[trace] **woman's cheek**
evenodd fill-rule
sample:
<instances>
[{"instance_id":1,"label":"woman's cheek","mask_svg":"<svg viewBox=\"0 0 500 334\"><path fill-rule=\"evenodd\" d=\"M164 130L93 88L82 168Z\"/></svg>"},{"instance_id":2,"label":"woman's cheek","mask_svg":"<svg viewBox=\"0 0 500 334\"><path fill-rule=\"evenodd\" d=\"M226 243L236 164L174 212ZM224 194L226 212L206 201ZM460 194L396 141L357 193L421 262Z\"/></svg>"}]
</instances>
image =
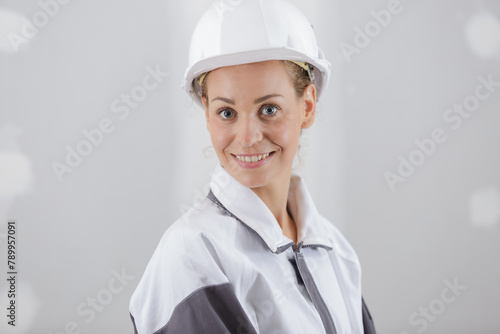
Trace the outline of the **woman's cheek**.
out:
<instances>
[{"instance_id":1,"label":"woman's cheek","mask_svg":"<svg viewBox=\"0 0 500 334\"><path fill-rule=\"evenodd\" d=\"M299 138L300 134L300 130L296 119L288 117L282 119L278 122L274 124L272 131L269 132L272 134L276 143L281 146L285 148L290 146L294 147Z\"/></svg>"},{"instance_id":2,"label":"woman's cheek","mask_svg":"<svg viewBox=\"0 0 500 334\"><path fill-rule=\"evenodd\" d=\"M211 132L211 136L214 146L216 150L224 150L231 142L231 138L232 136L230 128L226 125L223 125L216 123L212 125Z\"/></svg>"}]
</instances>

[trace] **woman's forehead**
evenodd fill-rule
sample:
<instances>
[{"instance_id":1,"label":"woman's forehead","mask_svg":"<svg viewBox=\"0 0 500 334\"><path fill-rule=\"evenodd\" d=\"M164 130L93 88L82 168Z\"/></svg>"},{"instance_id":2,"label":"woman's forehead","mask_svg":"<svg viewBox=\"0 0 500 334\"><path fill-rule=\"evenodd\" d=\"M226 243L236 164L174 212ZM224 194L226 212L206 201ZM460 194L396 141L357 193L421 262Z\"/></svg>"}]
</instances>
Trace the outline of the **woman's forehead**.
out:
<instances>
[{"instance_id":1,"label":"woman's forehead","mask_svg":"<svg viewBox=\"0 0 500 334\"><path fill-rule=\"evenodd\" d=\"M206 79L207 88L211 91L237 91L243 88L247 90L252 89L260 90L273 89L282 91L292 87L290 80L283 80L289 76L282 61L276 60L262 62L245 64L219 68L210 72Z\"/></svg>"},{"instance_id":2,"label":"woman's forehead","mask_svg":"<svg viewBox=\"0 0 500 334\"><path fill-rule=\"evenodd\" d=\"M211 71L217 73L241 73L257 71L278 71L285 70L285 66L282 60L269 60L267 61L258 62L252 63L248 63L236 65L221 67Z\"/></svg>"}]
</instances>

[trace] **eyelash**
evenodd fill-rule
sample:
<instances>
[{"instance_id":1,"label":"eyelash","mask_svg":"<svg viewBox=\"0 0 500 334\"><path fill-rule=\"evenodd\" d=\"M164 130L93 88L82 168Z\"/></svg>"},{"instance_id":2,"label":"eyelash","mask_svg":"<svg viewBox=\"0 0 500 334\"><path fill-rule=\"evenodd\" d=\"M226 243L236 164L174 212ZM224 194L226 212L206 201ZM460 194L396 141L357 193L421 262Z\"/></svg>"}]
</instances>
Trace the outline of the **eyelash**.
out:
<instances>
[{"instance_id":1,"label":"eyelash","mask_svg":"<svg viewBox=\"0 0 500 334\"><path fill-rule=\"evenodd\" d=\"M274 114L270 115L262 114L263 116L271 118L277 116L278 111L282 110L281 109L279 106L272 104L267 104L260 107L259 112L262 112L262 110L268 107L271 107L276 108L276 112ZM217 109L216 113L220 116L223 111L229 110L233 112L234 113L236 113L232 108L224 107ZM230 118L225 118L221 116L221 117L224 121L228 121L235 117L234 116Z\"/></svg>"}]
</instances>

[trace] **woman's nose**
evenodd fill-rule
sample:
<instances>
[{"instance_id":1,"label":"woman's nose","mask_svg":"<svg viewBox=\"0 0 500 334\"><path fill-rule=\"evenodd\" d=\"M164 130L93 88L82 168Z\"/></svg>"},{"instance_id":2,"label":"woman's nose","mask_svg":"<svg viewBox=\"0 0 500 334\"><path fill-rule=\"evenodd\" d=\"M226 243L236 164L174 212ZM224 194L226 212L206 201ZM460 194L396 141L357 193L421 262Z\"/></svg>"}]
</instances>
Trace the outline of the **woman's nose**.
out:
<instances>
[{"instance_id":1,"label":"woman's nose","mask_svg":"<svg viewBox=\"0 0 500 334\"><path fill-rule=\"evenodd\" d=\"M262 130L262 125L260 121L254 117L250 116L245 117L241 117L238 121L238 125L236 130L237 132L237 137L240 144L245 147L250 147L255 144L261 141L263 137Z\"/></svg>"}]
</instances>

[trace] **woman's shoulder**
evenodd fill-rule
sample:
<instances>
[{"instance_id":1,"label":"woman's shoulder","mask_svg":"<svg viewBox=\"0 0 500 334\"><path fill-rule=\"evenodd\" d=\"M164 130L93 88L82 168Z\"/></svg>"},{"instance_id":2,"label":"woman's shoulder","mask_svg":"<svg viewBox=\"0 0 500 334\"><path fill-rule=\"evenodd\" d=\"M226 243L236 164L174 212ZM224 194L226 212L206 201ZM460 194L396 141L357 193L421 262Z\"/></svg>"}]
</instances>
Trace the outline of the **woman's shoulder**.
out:
<instances>
[{"instance_id":1,"label":"woman's shoulder","mask_svg":"<svg viewBox=\"0 0 500 334\"><path fill-rule=\"evenodd\" d=\"M196 203L180 217L170 226L166 230L160 241L159 247L169 248L173 248L177 250L186 250L193 249L208 243L215 243L221 240L229 241L235 226L234 219L224 214L224 212L208 198L204 198Z\"/></svg>"},{"instance_id":2,"label":"woman's shoulder","mask_svg":"<svg viewBox=\"0 0 500 334\"><path fill-rule=\"evenodd\" d=\"M130 307L130 312L139 331L152 332L151 327L158 329L161 324L166 324L176 307L184 300L198 290L227 283L228 279L221 264L221 248L216 246L224 233L221 225L229 222L217 210L214 206L204 200L202 200L180 217L166 230L148 263L141 279L131 298Z\"/></svg>"},{"instance_id":3,"label":"woman's shoulder","mask_svg":"<svg viewBox=\"0 0 500 334\"><path fill-rule=\"evenodd\" d=\"M217 246L226 232L220 225L229 223L223 214L219 213L216 206L212 205L204 199L196 204L173 223L164 233L150 259L144 273L143 280L159 282L168 286L170 281L172 286L178 285L180 281L192 280L195 286L200 280L209 272L216 283L227 280L221 274L219 263L220 250Z\"/></svg>"}]
</instances>

